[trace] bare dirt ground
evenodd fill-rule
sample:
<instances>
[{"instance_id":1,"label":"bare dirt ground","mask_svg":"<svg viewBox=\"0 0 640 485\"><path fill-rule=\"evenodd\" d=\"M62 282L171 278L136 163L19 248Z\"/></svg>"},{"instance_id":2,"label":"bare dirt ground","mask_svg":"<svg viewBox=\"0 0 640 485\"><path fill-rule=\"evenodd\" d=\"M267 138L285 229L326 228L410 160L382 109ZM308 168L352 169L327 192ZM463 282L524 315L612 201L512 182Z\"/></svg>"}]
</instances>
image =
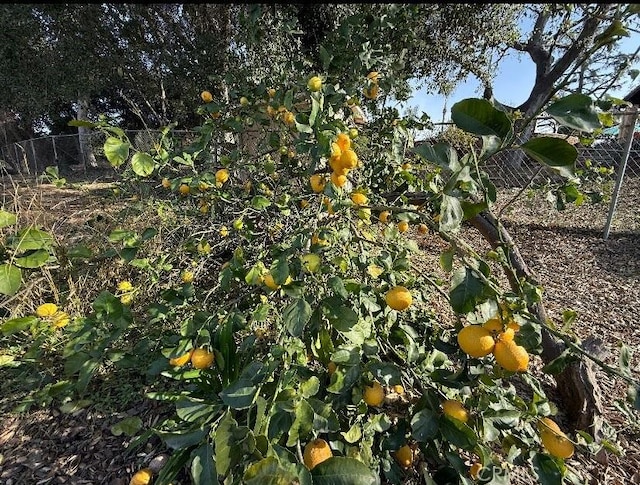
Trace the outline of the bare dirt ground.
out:
<instances>
[{"instance_id":1,"label":"bare dirt ground","mask_svg":"<svg viewBox=\"0 0 640 485\"><path fill-rule=\"evenodd\" d=\"M632 350L631 369L637 378L639 365L637 354L640 349L640 332L637 321L640 311L640 179L627 179L617 206L616 215L608 240L602 238L609 205L571 207L563 212L554 211L540 196L517 201L505 213L505 222L524 257L543 285L546 308L554 319L559 319L564 310L573 309L579 314L573 328L580 338L600 337L604 362L617 367L620 342ZM55 409L35 409L24 415L6 414L0 418L0 483L7 485L56 483L126 485L132 473L163 451L160 443L152 439L147 446L128 454L126 448L133 438L112 435L109 427L127 416L141 416L145 427L152 425L165 410L148 401L141 401L117 414L104 414L88 408L71 414L64 414ZM596 457L578 453L566 463L579 472L588 484L625 484L640 483L640 428L637 412L631 421L615 405L615 400L624 398L627 388L620 380L598 371L598 379L605 401L605 419L616 431L616 439L622 450L620 456L608 451ZM107 209L104 186L94 185L99 190L56 188L50 184L16 188L5 183L1 203L8 210L21 199L20 204L36 201L33 205L50 224L71 227L75 217L84 218L92 211ZM437 238L428 235L420 242L428 262L430 253L436 256L443 247ZM484 243L475 236L470 236L480 249ZM509 198L502 197L499 206Z\"/></svg>"}]
</instances>

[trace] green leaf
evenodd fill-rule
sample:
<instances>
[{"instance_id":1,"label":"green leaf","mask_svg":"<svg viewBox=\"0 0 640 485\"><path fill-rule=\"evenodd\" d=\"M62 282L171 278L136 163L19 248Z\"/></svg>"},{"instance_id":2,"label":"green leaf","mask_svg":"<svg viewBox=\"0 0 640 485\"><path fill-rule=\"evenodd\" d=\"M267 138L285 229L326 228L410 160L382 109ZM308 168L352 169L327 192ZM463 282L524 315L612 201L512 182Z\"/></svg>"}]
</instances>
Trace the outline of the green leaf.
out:
<instances>
[{"instance_id":1,"label":"green leaf","mask_svg":"<svg viewBox=\"0 0 640 485\"><path fill-rule=\"evenodd\" d=\"M561 124L580 131L586 132L590 132L601 127L600 119L591 98L584 94L578 93L574 93L563 98L550 105L546 110L548 114Z\"/></svg>"},{"instance_id":2,"label":"green leaf","mask_svg":"<svg viewBox=\"0 0 640 485\"><path fill-rule=\"evenodd\" d=\"M323 71L327 71L333 56L325 47L321 45L319 48L319 53L323 68Z\"/></svg>"},{"instance_id":3,"label":"green leaf","mask_svg":"<svg viewBox=\"0 0 640 485\"><path fill-rule=\"evenodd\" d=\"M22 230L16 235L10 237L7 242L9 246L17 252L21 252L31 250L47 249L51 247L53 240L49 233L35 228L27 228Z\"/></svg>"},{"instance_id":4,"label":"green leaf","mask_svg":"<svg viewBox=\"0 0 640 485\"><path fill-rule=\"evenodd\" d=\"M451 272L453 265L453 260L455 253L454 248L450 248L442 251L439 260L441 268L447 273Z\"/></svg>"},{"instance_id":5,"label":"green leaf","mask_svg":"<svg viewBox=\"0 0 640 485\"><path fill-rule=\"evenodd\" d=\"M298 440L302 440L306 439L314 428L314 412L312 406L304 399L300 399L295 406L295 418L289 430L286 446L294 446Z\"/></svg>"},{"instance_id":6,"label":"green leaf","mask_svg":"<svg viewBox=\"0 0 640 485\"><path fill-rule=\"evenodd\" d=\"M331 276L328 281L328 286L334 293L336 295L343 299L347 299L349 295L346 289L343 281L340 277L336 276Z\"/></svg>"},{"instance_id":7,"label":"green leaf","mask_svg":"<svg viewBox=\"0 0 640 485\"><path fill-rule=\"evenodd\" d=\"M532 460L535 473L541 485L562 485L563 481L563 475L562 470L556 460L550 456L543 453L536 453Z\"/></svg>"},{"instance_id":8,"label":"green leaf","mask_svg":"<svg viewBox=\"0 0 640 485\"><path fill-rule=\"evenodd\" d=\"M312 469L311 473L314 485L380 485L380 479L370 468L360 461L352 458L334 456L317 465Z\"/></svg>"},{"instance_id":9,"label":"green leaf","mask_svg":"<svg viewBox=\"0 0 640 485\"><path fill-rule=\"evenodd\" d=\"M203 422L214 416L218 406L196 401L185 397L178 400L175 404L177 416L181 419L188 422Z\"/></svg>"},{"instance_id":10,"label":"green leaf","mask_svg":"<svg viewBox=\"0 0 640 485\"><path fill-rule=\"evenodd\" d=\"M210 442L207 441L192 452L192 458L190 470L193 485L207 485L217 482L217 473L216 466L213 455L213 447Z\"/></svg>"},{"instance_id":11,"label":"green leaf","mask_svg":"<svg viewBox=\"0 0 640 485\"><path fill-rule=\"evenodd\" d=\"M464 213L460 202L458 198L444 194L443 193L440 209L440 213L441 217L439 223L439 230L443 232L457 232L460 228L464 217Z\"/></svg>"},{"instance_id":12,"label":"green leaf","mask_svg":"<svg viewBox=\"0 0 640 485\"><path fill-rule=\"evenodd\" d=\"M38 322L38 318L34 316L24 317L14 318L6 321L0 326L0 330L4 336L9 335L25 330L29 328L34 324Z\"/></svg>"},{"instance_id":13,"label":"green leaf","mask_svg":"<svg viewBox=\"0 0 640 485\"><path fill-rule=\"evenodd\" d=\"M143 177L147 177L153 173L155 166L153 159L149 154L142 152L136 152L132 157L131 164L133 171L139 176Z\"/></svg>"},{"instance_id":14,"label":"green leaf","mask_svg":"<svg viewBox=\"0 0 640 485\"><path fill-rule=\"evenodd\" d=\"M226 405L234 409L246 409L251 406L258 390L249 379L239 379L234 382L228 387L219 393L221 399Z\"/></svg>"},{"instance_id":15,"label":"green leaf","mask_svg":"<svg viewBox=\"0 0 640 485\"><path fill-rule=\"evenodd\" d=\"M15 294L20 287L22 279L22 273L21 269L11 264L2 264L0 267L0 294L11 296Z\"/></svg>"},{"instance_id":16,"label":"green leaf","mask_svg":"<svg viewBox=\"0 0 640 485\"><path fill-rule=\"evenodd\" d=\"M80 244L80 245L75 246L68 249L67 256L71 259L87 259L91 257L92 253L91 249L84 245Z\"/></svg>"},{"instance_id":17,"label":"green leaf","mask_svg":"<svg viewBox=\"0 0 640 485\"><path fill-rule=\"evenodd\" d=\"M484 99L469 98L460 101L454 104L451 109L451 118L458 128L470 133L480 136L494 136L504 140L512 133L512 125L506 113L495 108L489 101Z\"/></svg>"},{"instance_id":18,"label":"green leaf","mask_svg":"<svg viewBox=\"0 0 640 485\"><path fill-rule=\"evenodd\" d=\"M177 432L172 432L156 431L156 434L163 440L167 447L176 450L186 449L199 443L207 436L209 430L201 428Z\"/></svg>"},{"instance_id":19,"label":"green leaf","mask_svg":"<svg viewBox=\"0 0 640 485\"><path fill-rule=\"evenodd\" d=\"M269 456L259 461L252 464L246 469L243 479L243 483L247 485L289 485L296 482L298 477L289 470L281 466L277 458L273 456Z\"/></svg>"},{"instance_id":20,"label":"green leaf","mask_svg":"<svg viewBox=\"0 0 640 485\"><path fill-rule=\"evenodd\" d=\"M332 305L330 306L326 306L326 315L331 325L338 330L342 332L348 332L358 322L359 318L353 309L340 305Z\"/></svg>"},{"instance_id":21,"label":"green leaf","mask_svg":"<svg viewBox=\"0 0 640 485\"><path fill-rule=\"evenodd\" d=\"M308 302L303 298L299 298L286 307L283 311L283 320L289 334L295 337L300 337L304 330L304 328L311 318L312 309Z\"/></svg>"},{"instance_id":22,"label":"green leaf","mask_svg":"<svg viewBox=\"0 0 640 485\"><path fill-rule=\"evenodd\" d=\"M427 161L435 164L443 168L448 169L454 172L459 170L461 168L458 159L457 153L453 147L449 144L444 142L440 142L433 145L425 143L418 145L412 150Z\"/></svg>"},{"instance_id":23,"label":"green leaf","mask_svg":"<svg viewBox=\"0 0 640 485\"><path fill-rule=\"evenodd\" d=\"M437 434L439 425L437 416L430 409L423 409L416 413L411 420L412 437L419 442L426 442L432 440Z\"/></svg>"},{"instance_id":24,"label":"green leaf","mask_svg":"<svg viewBox=\"0 0 640 485\"><path fill-rule=\"evenodd\" d=\"M477 302L483 294L484 290L484 285L482 281L476 277L471 269L465 267L461 267L454 272L451 280L450 301L451 305L455 312L460 313L467 313L473 311Z\"/></svg>"},{"instance_id":25,"label":"green leaf","mask_svg":"<svg viewBox=\"0 0 640 485\"><path fill-rule=\"evenodd\" d=\"M105 155L112 166L116 168L123 164L127 160L129 156L130 144L115 137L108 137L105 142L103 147Z\"/></svg>"},{"instance_id":26,"label":"green leaf","mask_svg":"<svg viewBox=\"0 0 640 485\"><path fill-rule=\"evenodd\" d=\"M42 266L48 262L50 258L49 250L42 249L40 250L30 251L29 253L21 257L15 258L14 263L17 266L24 268L37 268Z\"/></svg>"},{"instance_id":27,"label":"green leaf","mask_svg":"<svg viewBox=\"0 0 640 485\"><path fill-rule=\"evenodd\" d=\"M452 419L447 416L443 416L440 420L440 424L439 428L444 438L450 443L460 448L471 451L476 445L477 439L474 431L467 425L461 421L456 419Z\"/></svg>"},{"instance_id":28,"label":"green leaf","mask_svg":"<svg viewBox=\"0 0 640 485\"><path fill-rule=\"evenodd\" d=\"M569 365L575 361L579 359L574 355L566 348L560 355L551 361L544 365L541 371L547 374L556 375L560 373Z\"/></svg>"},{"instance_id":29,"label":"green leaf","mask_svg":"<svg viewBox=\"0 0 640 485\"><path fill-rule=\"evenodd\" d=\"M133 436L141 429L143 424L141 418L137 416L132 416L127 418L126 418L111 426L110 431L115 436L119 436L123 434L127 436Z\"/></svg>"},{"instance_id":30,"label":"green leaf","mask_svg":"<svg viewBox=\"0 0 640 485\"><path fill-rule=\"evenodd\" d=\"M0 210L0 228L2 228L10 226L16 224L17 220L17 219L16 215L6 211L2 210Z\"/></svg>"},{"instance_id":31,"label":"green leaf","mask_svg":"<svg viewBox=\"0 0 640 485\"><path fill-rule=\"evenodd\" d=\"M566 141L562 139L550 137L537 137L526 142L521 147L528 156L540 163L547 166L564 177L571 178L575 176L575 164L578 154L577 149Z\"/></svg>"},{"instance_id":32,"label":"green leaf","mask_svg":"<svg viewBox=\"0 0 640 485\"><path fill-rule=\"evenodd\" d=\"M238 429L238 424L233 418L231 412L228 411L217 427L214 437L215 445L216 466L219 474L224 476L228 473L232 466L236 464L242 457L243 453L235 433Z\"/></svg>"},{"instance_id":33,"label":"green leaf","mask_svg":"<svg viewBox=\"0 0 640 485\"><path fill-rule=\"evenodd\" d=\"M257 195L252 198L251 203L252 208L259 210L265 209L271 205L271 201L267 198L263 196L259 195Z\"/></svg>"}]
</instances>

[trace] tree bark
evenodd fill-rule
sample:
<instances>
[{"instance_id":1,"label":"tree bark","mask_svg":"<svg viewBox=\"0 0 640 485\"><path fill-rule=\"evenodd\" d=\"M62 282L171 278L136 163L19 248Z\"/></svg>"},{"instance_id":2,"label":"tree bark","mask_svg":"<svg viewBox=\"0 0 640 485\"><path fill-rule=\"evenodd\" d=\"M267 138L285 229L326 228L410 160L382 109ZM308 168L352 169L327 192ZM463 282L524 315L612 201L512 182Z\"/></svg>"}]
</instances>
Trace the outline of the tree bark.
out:
<instances>
[{"instance_id":1,"label":"tree bark","mask_svg":"<svg viewBox=\"0 0 640 485\"><path fill-rule=\"evenodd\" d=\"M79 142L80 150L82 157L81 161L85 170L89 164L92 168L97 168L98 164L90 142L90 130L85 127L78 127ZM88 121L89 102L87 97L80 95L78 101L77 120Z\"/></svg>"}]
</instances>

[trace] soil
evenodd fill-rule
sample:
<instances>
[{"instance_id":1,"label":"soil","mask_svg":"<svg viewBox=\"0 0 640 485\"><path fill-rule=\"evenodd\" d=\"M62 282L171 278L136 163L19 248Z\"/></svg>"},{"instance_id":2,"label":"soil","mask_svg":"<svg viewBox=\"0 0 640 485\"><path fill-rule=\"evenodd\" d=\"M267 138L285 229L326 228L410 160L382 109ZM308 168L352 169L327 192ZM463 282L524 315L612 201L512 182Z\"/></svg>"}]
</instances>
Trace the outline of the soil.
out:
<instances>
[{"instance_id":1,"label":"soil","mask_svg":"<svg viewBox=\"0 0 640 485\"><path fill-rule=\"evenodd\" d=\"M522 254L543 285L545 305L551 317L560 323L563 311L573 308L578 314L572 328L580 339L595 338L599 341L599 356L610 365L617 368L622 342L631 350L630 371L637 377L640 331L636 323L640 309L640 196L640 179L626 179L616 210L614 223L606 241L603 236L609 204L572 206L561 212L555 211L540 195L519 200L504 210L504 220ZM146 445L131 451L126 450L133 438L124 435L114 436L110 427L127 416L140 416L145 428L157 422L168 410L151 401L141 400L126 410L116 413L101 413L90 407L65 414L56 409L34 409L22 415L6 414L0 418L0 483L7 485L30 484L93 484L126 485L134 472L164 452L159 441L152 438ZM612 439L621 452L604 451L595 456L579 452L565 462L590 484L625 484L640 483L640 428L637 411L631 417L620 410L615 401L626 398L627 386L620 380L598 370L597 375L605 406L603 418L615 432ZM95 182L80 189L56 187L48 184L15 184L5 182L1 202L5 208L35 200L53 225L69 224L78 211L104 210L108 184ZM444 247L437 237L415 235L425 253L424 264L429 263ZM505 191L498 202L498 207L502 207L517 190ZM483 248L483 242L476 236L469 234L476 247Z\"/></svg>"}]
</instances>

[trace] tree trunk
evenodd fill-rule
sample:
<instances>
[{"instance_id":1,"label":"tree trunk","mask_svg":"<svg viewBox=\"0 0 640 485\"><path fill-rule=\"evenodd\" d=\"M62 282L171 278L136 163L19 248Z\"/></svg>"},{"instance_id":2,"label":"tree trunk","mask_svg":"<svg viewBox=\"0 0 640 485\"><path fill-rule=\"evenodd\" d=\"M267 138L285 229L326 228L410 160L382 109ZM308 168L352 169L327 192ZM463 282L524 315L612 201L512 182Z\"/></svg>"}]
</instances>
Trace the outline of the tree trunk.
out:
<instances>
[{"instance_id":1,"label":"tree trunk","mask_svg":"<svg viewBox=\"0 0 640 485\"><path fill-rule=\"evenodd\" d=\"M93 168L97 168L98 164L90 142L90 130L85 127L78 127L79 145L82 158L81 162L82 162L85 171L88 165ZM89 102L87 97L80 95L78 101L77 119L79 120L88 121Z\"/></svg>"},{"instance_id":2,"label":"tree trunk","mask_svg":"<svg viewBox=\"0 0 640 485\"><path fill-rule=\"evenodd\" d=\"M569 365L559 374L555 375L557 390L562 400L563 406L572 425L576 429L588 430L592 435L597 437L600 433L601 417L603 410L600 391L596 383L593 363L587 359L582 359ZM490 211L485 211L472 218L470 222L494 248L502 247L516 273L506 271L512 290L517 291L520 279L524 279L534 285L538 284L537 278L533 272L527 265L510 235ZM554 337L544 326L542 332L542 359L546 364L560 356L565 349L565 344ZM538 302L530 310L540 322L549 322L546 310L542 302ZM598 352L596 340L590 340L582 344L592 353Z\"/></svg>"}]
</instances>

